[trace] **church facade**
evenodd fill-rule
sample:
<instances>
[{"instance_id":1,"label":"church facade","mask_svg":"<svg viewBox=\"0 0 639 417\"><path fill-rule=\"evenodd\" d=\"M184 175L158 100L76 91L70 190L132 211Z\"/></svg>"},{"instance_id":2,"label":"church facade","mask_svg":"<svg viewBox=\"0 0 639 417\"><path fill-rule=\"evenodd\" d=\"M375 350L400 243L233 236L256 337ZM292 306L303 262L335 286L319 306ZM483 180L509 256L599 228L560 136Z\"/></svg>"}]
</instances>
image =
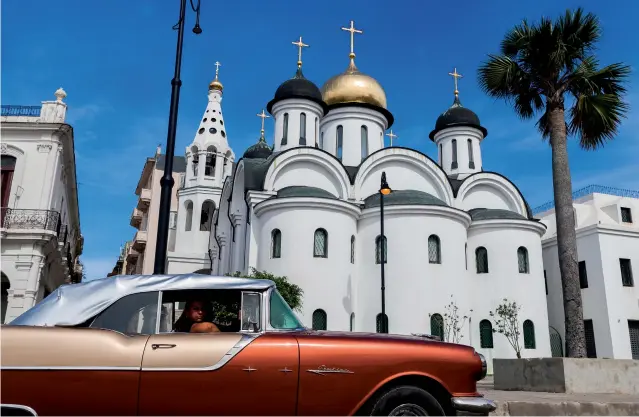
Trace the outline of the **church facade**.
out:
<instances>
[{"instance_id":1,"label":"church facade","mask_svg":"<svg viewBox=\"0 0 639 417\"><path fill-rule=\"evenodd\" d=\"M532 217L531 210L518 188L504 176L484 168L480 146L488 133L476 114L462 105L456 88L452 106L437 117L430 138L439 151L437 162L417 150L392 145L394 116L389 109L381 83L357 69L351 42L356 29L350 23L351 51L346 71L328 79L321 89L303 75L301 57L302 40L294 43L300 50L296 75L282 83L265 107L274 121L273 147L266 143L263 110L261 138L236 161L227 141L221 108L222 86L217 76L209 87L209 102L192 146L186 149L187 171L179 196L176 246L182 253L169 252L168 273L192 272L199 268L211 270L213 274L246 273L253 268L286 277L304 290L301 318L309 327L339 331L377 332L383 325L382 296L390 334L421 333L440 334L451 325L446 313L452 304L458 309L460 342L473 346L488 358L516 356L505 336L491 332L497 326L491 314L505 299L520 304L521 357L551 357L541 239L547 228ZM391 192L383 197L383 237L380 186L384 174ZM380 278L383 265L385 278L384 289ZM391 136L391 146L386 146L385 136Z\"/></svg>"}]
</instances>

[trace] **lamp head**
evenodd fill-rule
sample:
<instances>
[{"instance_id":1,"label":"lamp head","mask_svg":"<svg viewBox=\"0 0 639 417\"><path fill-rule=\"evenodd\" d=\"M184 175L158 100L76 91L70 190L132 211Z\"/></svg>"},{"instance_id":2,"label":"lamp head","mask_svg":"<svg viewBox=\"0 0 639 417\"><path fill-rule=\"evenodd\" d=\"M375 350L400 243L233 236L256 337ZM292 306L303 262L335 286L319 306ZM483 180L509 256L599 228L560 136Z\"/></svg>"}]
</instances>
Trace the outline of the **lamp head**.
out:
<instances>
[{"instance_id":1,"label":"lamp head","mask_svg":"<svg viewBox=\"0 0 639 417\"><path fill-rule=\"evenodd\" d=\"M196 23L196 24L192 31L194 34L198 35L202 33L202 29L200 28L199 23Z\"/></svg>"},{"instance_id":2,"label":"lamp head","mask_svg":"<svg viewBox=\"0 0 639 417\"><path fill-rule=\"evenodd\" d=\"M392 191L387 182L385 172L382 172L381 180L381 184L379 192L383 195L389 195Z\"/></svg>"}]
</instances>

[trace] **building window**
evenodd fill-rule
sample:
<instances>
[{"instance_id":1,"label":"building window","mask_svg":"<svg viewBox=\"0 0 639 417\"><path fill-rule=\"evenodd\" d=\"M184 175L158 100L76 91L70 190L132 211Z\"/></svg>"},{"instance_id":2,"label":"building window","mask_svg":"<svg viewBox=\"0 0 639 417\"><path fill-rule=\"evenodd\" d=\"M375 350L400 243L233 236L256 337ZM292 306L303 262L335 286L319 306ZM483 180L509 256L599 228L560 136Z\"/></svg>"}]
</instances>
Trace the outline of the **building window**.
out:
<instances>
[{"instance_id":1,"label":"building window","mask_svg":"<svg viewBox=\"0 0 639 417\"><path fill-rule=\"evenodd\" d=\"M312 329L315 330L327 330L327 315L325 311L321 309L318 309L313 312L312 319Z\"/></svg>"},{"instance_id":2,"label":"building window","mask_svg":"<svg viewBox=\"0 0 639 417\"><path fill-rule=\"evenodd\" d=\"M518 248L517 252L518 264L519 273L529 273L529 267L528 252L526 248L522 246Z\"/></svg>"},{"instance_id":3,"label":"building window","mask_svg":"<svg viewBox=\"0 0 639 417\"><path fill-rule=\"evenodd\" d=\"M441 264L441 253L440 240L437 235L431 235L428 239L428 251L429 263L434 264Z\"/></svg>"},{"instance_id":4,"label":"building window","mask_svg":"<svg viewBox=\"0 0 639 417\"><path fill-rule=\"evenodd\" d=\"M351 313L350 318L350 331L352 332L354 329L354 327L355 313Z\"/></svg>"},{"instance_id":5,"label":"building window","mask_svg":"<svg viewBox=\"0 0 639 417\"><path fill-rule=\"evenodd\" d=\"M493 334L493 330L492 325L490 321L486 319L480 321L479 325L480 335L480 348L494 348Z\"/></svg>"},{"instance_id":6,"label":"building window","mask_svg":"<svg viewBox=\"0 0 639 417\"><path fill-rule=\"evenodd\" d=\"M377 236L375 240L375 258L376 264L380 264L383 258L384 263L387 263L387 238L385 235L383 241L384 241L383 245L381 244L382 238L381 240L381 236Z\"/></svg>"},{"instance_id":7,"label":"building window","mask_svg":"<svg viewBox=\"0 0 639 417\"><path fill-rule=\"evenodd\" d=\"M280 258L281 256L281 243L282 235L280 230L278 229L274 229L271 234L271 257L274 258Z\"/></svg>"},{"instance_id":8,"label":"building window","mask_svg":"<svg viewBox=\"0 0 639 417\"><path fill-rule=\"evenodd\" d=\"M325 229L320 228L315 231L314 236L314 251L313 253L314 257L319 257L326 258L327 256L328 235Z\"/></svg>"},{"instance_id":9,"label":"building window","mask_svg":"<svg viewBox=\"0 0 639 417\"><path fill-rule=\"evenodd\" d=\"M531 320L525 320L523 324L524 348L527 349L535 349L536 345L534 325Z\"/></svg>"},{"instance_id":10,"label":"building window","mask_svg":"<svg viewBox=\"0 0 639 417\"><path fill-rule=\"evenodd\" d=\"M632 359L639 360L639 321L635 320L628 320L629 335L631 348Z\"/></svg>"},{"instance_id":11,"label":"building window","mask_svg":"<svg viewBox=\"0 0 639 417\"><path fill-rule=\"evenodd\" d=\"M324 148L324 132L321 132L320 135L319 148L322 149Z\"/></svg>"},{"instance_id":12,"label":"building window","mask_svg":"<svg viewBox=\"0 0 639 417\"><path fill-rule=\"evenodd\" d=\"M546 270L544 270L544 276L545 292L547 296L548 294L548 290L547 279Z\"/></svg>"},{"instance_id":13,"label":"building window","mask_svg":"<svg viewBox=\"0 0 639 417\"><path fill-rule=\"evenodd\" d=\"M9 198L11 194L12 179L13 179L16 163L16 158L12 156L8 155L2 155L1 158L1 207L8 207L9 203Z\"/></svg>"},{"instance_id":14,"label":"building window","mask_svg":"<svg viewBox=\"0 0 639 417\"><path fill-rule=\"evenodd\" d=\"M626 207L621 207L621 216L622 222L627 223L632 223L632 216L631 209Z\"/></svg>"},{"instance_id":15,"label":"building window","mask_svg":"<svg viewBox=\"0 0 639 417\"><path fill-rule=\"evenodd\" d=\"M468 270L467 253L467 246L468 246L466 242L465 247L465 269Z\"/></svg>"},{"instance_id":16,"label":"building window","mask_svg":"<svg viewBox=\"0 0 639 417\"><path fill-rule=\"evenodd\" d=\"M318 119L316 116L315 121L315 128L313 136L314 138L316 148L317 146L318 125Z\"/></svg>"},{"instance_id":17,"label":"building window","mask_svg":"<svg viewBox=\"0 0 639 417\"><path fill-rule=\"evenodd\" d=\"M623 287L632 287L634 286L632 270L631 265L631 260L627 259L619 258L621 272L622 282Z\"/></svg>"},{"instance_id":18,"label":"building window","mask_svg":"<svg viewBox=\"0 0 639 417\"><path fill-rule=\"evenodd\" d=\"M200 226L199 231L211 231L212 220L215 208L213 201L207 200L202 204L201 211Z\"/></svg>"},{"instance_id":19,"label":"building window","mask_svg":"<svg viewBox=\"0 0 639 417\"><path fill-rule=\"evenodd\" d=\"M355 260L355 235L351 236L350 255L350 260L351 264L354 264Z\"/></svg>"},{"instance_id":20,"label":"building window","mask_svg":"<svg viewBox=\"0 0 639 417\"><path fill-rule=\"evenodd\" d=\"M379 333L387 333L388 331L388 316L385 314L379 313L376 317L376 332ZM385 321L385 326L384 324ZM383 330L385 329L386 331Z\"/></svg>"},{"instance_id":21,"label":"building window","mask_svg":"<svg viewBox=\"0 0 639 417\"><path fill-rule=\"evenodd\" d=\"M586 344L586 350L588 358L597 358L596 347L596 343L595 338L593 321L590 319L586 319L588 320L584 320L584 325Z\"/></svg>"},{"instance_id":22,"label":"building window","mask_svg":"<svg viewBox=\"0 0 639 417\"><path fill-rule=\"evenodd\" d=\"M193 205L192 201L189 200L185 202L186 210L186 214L185 231L191 231L192 225L193 209Z\"/></svg>"},{"instance_id":23,"label":"building window","mask_svg":"<svg viewBox=\"0 0 639 417\"><path fill-rule=\"evenodd\" d=\"M580 287L581 289L588 288L588 282L587 273L586 262L584 261L579 261L578 264L578 268Z\"/></svg>"},{"instance_id":24,"label":"building window","mask_svg":"<svg viewBox=\"0 0 639 417\"><path fill-rule=\"evenodd\" d=\"M475 167L474 159L473 148L472 140L468 138L467 143L468 147L469 163L469 167L470 169L474 169Z\"/></svg>"},{"instance_id":25,"label":"building window","mask_svg":"<svg viewBox=\"0 0 639 417\"><path fill-rule=\"evenodd\" d=\"M286 112L283 117L284 117L283 122L283 130L281 142L281 146L283 146L287 145L288 127L288 120L289 116Z\"/></svg>"},{"instance_id":26,"label":"building window","mask_svg":"<svg viewBox=\"0 0 639 417\"><path fill-rule=\"evenodd\" d=\"M451 169L456 169L458 168L457 155L457 141L458 140L454 139L452 141L452 158Z\"/></svg>"},{"instance_id":27,"label":"building window","mask_svg":"<svg viewBox=\"0 0 639 417\"><path fill-rule=\"evenodd\" d=\"M431 331L430 332L432 336L438 336L443 341L444 335L444 319L440 314L436 313L431 315L430 320L430 327Z\"/></svg>"},{"instance_id":28,"label":"building window","mask_svg":"<svg viewBox=\"0 0 639 417\"><path fill-rule=\"evenodd\" d=\"M476 269L478 274L484 273L488 273L488 258L487 251L485 247L478 247L475 252L476 258Z\"/></svg>"},{"instance_id":29,"label":"building window","mask_svg":"<svg viewBox=\"0 0 639 417\"><path fill-rule=\"evenodd\" d=\"M217 156L217 149L213 146L209 146L207 149L205 165L205 176L214 176Z\"/></svg>"},{"instance_id":30,"label":"building window","mask_svg":"<svg viewBox=\"0 0 639 417\"><path fill-rule=\"evenodd\" d=\"M306 114L302 112L300 115L300 134L299 145L306 145Z\"/></svg>"},{"instance_id":31,"label":"building window","mask_svg":"<svg viewBox=\"0 0 639 417\"><path fill-rule=\"evenodd\" d=\"M361 159L364 160L368 155L368 131L366 126L362 124L361 129Z\"/></svg>"},{"instance_id":32,"label":"building window","mask_svg":"<svg viewBox=\"0 0 639 417\"><path fill-rule=\"evenodd\" d=\"M337 128L336 143L336 156L341 162L342 158L343 138L343 126L339 125Z\"/></svg>"},{"instance_id":33,"label":"building window","mask_svg":"<svg viewBox=\"0 0 639 417\"><path fill-rule=\"evenodd\" d=\"M441 143L439 146L440 164L440 166L444 167L443 154L443 148Z\"/></svg>"},{"instance_id":34,"label":"building window","mask_svg":"<svg viewBox=\"0 0 639 417\"><path fill-rule=\"evenodd\" d=\"M199 156L199 151L196 145L191 148L192 158L193 175L197 177L198 176Z\"/></svg>"}]
</instances>

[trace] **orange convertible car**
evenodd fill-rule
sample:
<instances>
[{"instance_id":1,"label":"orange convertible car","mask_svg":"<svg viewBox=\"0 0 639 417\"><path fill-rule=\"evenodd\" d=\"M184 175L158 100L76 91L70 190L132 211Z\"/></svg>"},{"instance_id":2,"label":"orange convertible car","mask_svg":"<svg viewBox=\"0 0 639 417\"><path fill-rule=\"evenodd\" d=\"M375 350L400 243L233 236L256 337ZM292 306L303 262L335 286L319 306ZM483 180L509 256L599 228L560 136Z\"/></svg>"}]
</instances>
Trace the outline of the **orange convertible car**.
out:
<instances>
[{"instance_id":1,"label":"orange convertible car","mask_svg":"<svg viewBox=\"0 0 639 417\"><path fill-rule=\"evenodd\" d=\"M487 414L496 406L477 392L475 383L486 375L486 360L471 347L431 340L427 337L339 332L319 332L305 328L277 291L272 281L198 275L120 276L61 287L1 330L1 387L2 415L431 415L453 415L459 412Z\"/></svg>"}]
</instances>

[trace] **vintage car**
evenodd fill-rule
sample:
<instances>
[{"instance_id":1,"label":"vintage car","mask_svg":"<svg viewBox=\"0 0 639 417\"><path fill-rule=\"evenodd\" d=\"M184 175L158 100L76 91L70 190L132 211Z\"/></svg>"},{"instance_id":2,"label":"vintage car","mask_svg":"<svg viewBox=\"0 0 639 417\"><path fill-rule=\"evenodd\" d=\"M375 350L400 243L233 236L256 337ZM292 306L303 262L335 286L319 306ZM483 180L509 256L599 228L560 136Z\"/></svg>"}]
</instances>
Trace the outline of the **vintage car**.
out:
<instances>
[{"instance_id":1,"label":"vintage car","mask_svg":"<svg viewBox=\"0 0 639 417\"><path fill-rule=\"evenodd\" d=\"M477 392L476 382L486 376L487 368L485 358L469 346L434 341L424 337L348 332L313 331L304 327L277 290L273 281L190 274L153 276L119 276L60 287L45 299L1 329L1 415L427 415L453 415L460 412L487 415L496 406ZM218 333L198 333L173 331L187 299L209 302Z\"/></svg>"}]
</instances>

